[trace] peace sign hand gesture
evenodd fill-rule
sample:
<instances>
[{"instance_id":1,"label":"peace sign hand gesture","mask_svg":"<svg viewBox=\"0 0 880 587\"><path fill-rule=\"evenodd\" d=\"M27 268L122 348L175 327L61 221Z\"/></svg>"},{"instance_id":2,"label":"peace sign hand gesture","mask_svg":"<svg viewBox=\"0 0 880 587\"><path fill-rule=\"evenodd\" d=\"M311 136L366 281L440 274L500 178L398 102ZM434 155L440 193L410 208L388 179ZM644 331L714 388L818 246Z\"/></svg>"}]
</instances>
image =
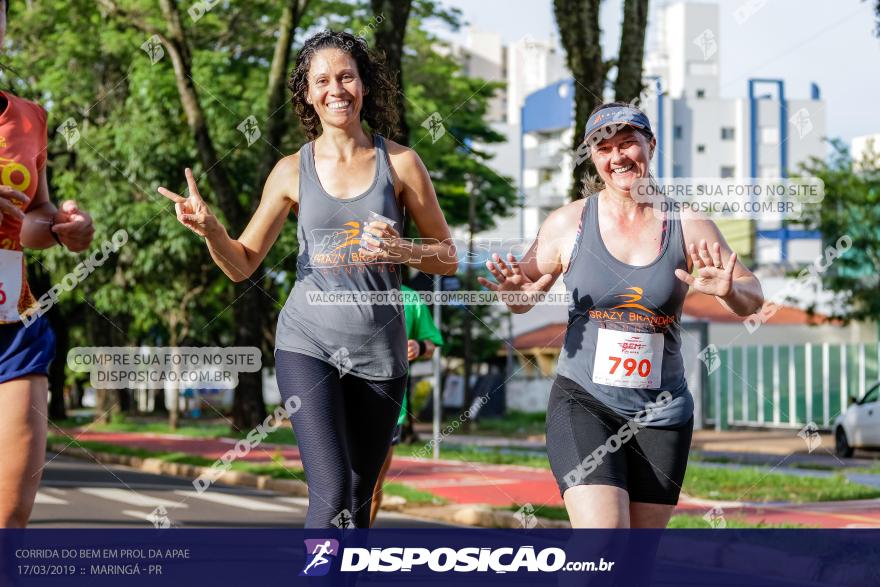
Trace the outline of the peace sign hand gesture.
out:
<instances>
[{"instance_id":1,"label":"peace sign hand gesture","mask_svg":"<svg viewBox=\"0 0 880 587\"><path fill-rule=\"evenodd\" d=\"M497 282L496 284L482 277L478 277L478 281L484 286L493 291L498 292L500 299L515 313L522 313L527 311L543 298L553 281L553 274L544 274L536 281L531 281L522 271L517 260L513 254L508 254L508 265L504 262L498 254L493 254L493 259L486 262L486 266Z\"/></svg>"},{"instance_id":2,"label":"peace sign hand gesture","mask_svg":"<svg viewBox=\"0 0 880 587\"><path fill-rule=\"evenodd\" d=\"M710 250L705 239L700 241L699 250L694 243L689 243L688 248L694 267L699 270L696 277L680 269L675 270L676 277L691 286L697 291L710 295L724 297L728 295L733 289L733 273L736 263L737 255L733 251L725 264L722 260L720 243L715 242Z\"/></svg>"},{"instance_id":3,"label":"peace sign hand gesture","mask_svg":"<svg viewBox=\"0 0 880 587\"><path fill-rule=\"evenodd\" d=\"M201 197L192 172L190 168L185 168L185 174L188 186L189 197L185 198L163 187L158 188L159 193L175 202L175 207L177 218L183 225L202 237L206 237L220 228L220 224Z\"/></svg>"}]
</instances>

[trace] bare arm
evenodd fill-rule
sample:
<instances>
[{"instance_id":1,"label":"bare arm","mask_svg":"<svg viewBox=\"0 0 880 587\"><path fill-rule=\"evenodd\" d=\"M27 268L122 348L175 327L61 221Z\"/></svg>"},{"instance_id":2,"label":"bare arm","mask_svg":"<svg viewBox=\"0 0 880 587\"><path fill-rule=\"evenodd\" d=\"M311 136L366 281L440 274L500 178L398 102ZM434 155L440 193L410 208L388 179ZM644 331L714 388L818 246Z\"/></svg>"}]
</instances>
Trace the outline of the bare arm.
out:
<instances>
[{"instance_id":1,"label":"bare arm","mask_svg":"<svg viewBox=\"0 0 880 587\"><path fill-rule=\"evenodd\" d=\"M508 254L507 263L496 254L486 265L498 284L493 283L481 277L477 279L481 284L497 292L513 313L524 313L529 311L552 286L563 271L562 251L564 244L571 236L570 210L569 205L552 212L545 220L535 240L519 262L512 254Z\"/></svg>"},{"instance_id":2,"label":"bare arm","mask_svg":"<svg viewBox=\"0 0 880 587\"><path fill-rule=\"evenodd\" d=\"M409 266L430 274L454 275L458 269L456 249L447 223L439 204L434 188L427 170L417 153L413 150L389 141L389 155L403 205L412 216L422 238L417 241L405 241L400 238L400 248L408 250L401 255L401 261Z\"/></svg>"},{"instance_id":3,"label":"bare arm","mask_svg":"<svg viewBox=\"0 0 880 587\"><path fill-rule=\"evenodd\" d=\"M298 202L298 154L279 160L266 182L259 206L244 231L237 240L230 237L226 229L210 211L200 195L191 171L187 168L186 173L190 195L186 199L164 188L159 188L160 193L174 201L178 219L186 226L206 239L209 251L214 261L231 280L239 282L249 278L265 258L281 231L291 208Z\"/></svg>"},{"instance_id":4,"label":"bare arm","mask_svg":"<svg viewBox=\"0 0 880 587\"><path fill-rule=\"evenodd\" d=\"M523 256L519 263L525 275L532 281L536 281L546 274L550 274L552 279L547 287L548 290L563 272L565 260L563 254L565 247L570 243L577 226L572 221L580 218L580 209L573 204L568 204L552 212L544 221L535 240Z\"/></svg>"},{"instance_id":5,"label":"bare arm","mask_svg":"<svg viewBox=\"0 0 880 587\"><path fill-rule=\"evenodd\" d=\"M39 172L37 189L33 199L27 209L22 225L20 237L22 246L33 249L46 249L58 244L50 233L49 227L57 210L55 206L50 200L48 187L46 181L45 167Z\"/></svg>"},{"instance_id":6,"label":"bare arm","mask_svg":"<svg viewBox=\"0 0 880 587\"><path fill-rule=\"evenodd\" d=\"M696 277L676 269L676 275L697 290L715 296L724 307L740 316L747 316L759 311L764 301L762 289L758 280L738 259L713 221L701 215L686 213L682 219L683 234L690 258L689 269L697 268L698 272Z\"/></svg>"},{"instance_id":7,"label":"bare arm","mask_svg":"<svg viewBox=\"0 0 880 587\"><path fill-rule=\"evenodd\" d=\"M59 244L52 235L53 231L63 245L71 251L78 252L86 250L91 243L94 232L92 220L89 214L79 209L75 201L71 200L65 201L60 210L50 201L46 171L44 166L39 172L37 188L32 202L27 206L21 230L20 238L22 246L33 249L46 249Z\"/></svg>"}]
</instances>

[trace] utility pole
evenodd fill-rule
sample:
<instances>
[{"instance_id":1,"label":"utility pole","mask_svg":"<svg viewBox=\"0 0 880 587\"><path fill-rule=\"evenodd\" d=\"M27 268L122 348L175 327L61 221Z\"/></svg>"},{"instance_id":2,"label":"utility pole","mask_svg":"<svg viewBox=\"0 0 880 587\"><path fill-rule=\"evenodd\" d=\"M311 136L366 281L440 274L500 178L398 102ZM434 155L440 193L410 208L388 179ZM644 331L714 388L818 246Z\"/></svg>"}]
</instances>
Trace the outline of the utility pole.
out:
<instances>
[{"instance_id":1,"label":"utility pole","mask_svg":"<svg viewBox=\"0 0 880 587\"><path fill-rule=\"evenodd\" d=\"M464 365L464 379L463 383L464 397L464 410L468 411L473 402L473 391L471 385L471 374L473 367L472 310L465 304L463 343ZM466 189L468 193L468 250L466 268L466 291L473 291L473 258L473 243L476 224L476 206L474 194L473 183L468 175L466 182ZM470 417L463 421L462 430L467 433L470 429Z\"/></svg>"},{"instance_id":2,"label":"utility pole","mask_svg":"<svg viewBox=\"0 0 880 587\"><path fill-rule=\"evenodd\" d=\"M433 356L433 368L434 372L433 377L434 381L433 390L433 459L438 461L440 449L440 426L442 409L441 392L441 388L442 380L440 347L436 345ZM439 302L442 275L434 275L434 320L436 329L440 332L441 322L441 306Z\"/></svg>"}]
</instances>

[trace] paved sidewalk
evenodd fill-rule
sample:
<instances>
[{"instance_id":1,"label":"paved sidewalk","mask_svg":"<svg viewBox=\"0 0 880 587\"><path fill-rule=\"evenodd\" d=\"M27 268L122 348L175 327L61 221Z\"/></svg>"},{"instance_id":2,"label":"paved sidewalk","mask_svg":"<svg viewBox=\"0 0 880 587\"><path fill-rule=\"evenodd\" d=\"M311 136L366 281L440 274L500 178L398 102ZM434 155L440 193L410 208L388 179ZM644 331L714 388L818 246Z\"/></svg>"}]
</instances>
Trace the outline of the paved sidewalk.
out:
<instances>
[{"instance_id":1,"label":"paved sidewalk","mask_svg":"<svg viewBox=\"0 0 880 587\"><path fill-rule=\"evenodd\" d=\"M814 444L811 451L804 440L798 436L796 430L728 430L717 432L713 430L704 429L694 431L691 448L698 451L782 455L798 454L807 455L832 455L834 450L834 437L826 433L819 434L820 444ZM536 435L526 438L510 438L492 435L455 433L445 438L444 443L466 445L488 448L505 448L531 450L545 450L545 435ZM417 424L416 429L421 438L429 440L433 431L428 424Z\"/></svg>"},{"instance_id":2,"label":"paved sidewalk","mask_svg":"<svg viewBox=\"0 0 880 587\"><path fill-rule=\"evenodd\" d=\"M498 507L529 503L535 506L559 506L563 503L554 479L549 469L443 460L439 461L409 457L395 457L386 481L404 484L433 493L455 504L485 504ZM714 507L721 507L726 518L743 517L751 522L779 523L784 522L831 528L854 527L880 527L880 500L865 500L849 502L831 502L795 505L785 504L765 505L701 500L682 496L676 512L703 515ZM197 439L181 436L131 433L81 432L74 434L79 440L95 441L150 450L184 452L217 460L237 442L232 439ZM243 458L248 461L268 461L279 453L290 467L301 467L298 450L296 446L263 444Z\"/></svg>"}]
</instances>

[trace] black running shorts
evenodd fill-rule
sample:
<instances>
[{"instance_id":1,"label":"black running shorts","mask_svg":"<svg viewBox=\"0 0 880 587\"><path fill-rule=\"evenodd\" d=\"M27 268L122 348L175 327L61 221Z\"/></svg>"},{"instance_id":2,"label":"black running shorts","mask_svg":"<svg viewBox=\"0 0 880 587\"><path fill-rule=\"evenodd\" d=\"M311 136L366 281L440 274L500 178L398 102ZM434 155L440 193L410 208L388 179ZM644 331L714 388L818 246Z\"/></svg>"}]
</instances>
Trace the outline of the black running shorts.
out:
<instances>
[{"instance_id":1,"label":"black running shorts","mask_svg":"<svg viewBox=\"0 0 880 587\"><path fill-rule=\"evenodd\" d=\"M674 427L651 427L623 417L606 406L575 382L562 376L557 376L551 390L547 415L547 450L552 470L562 493L571 487L579 485L611 485L628 491L630 502L637 502L673 505L677 504L686 469L693 428L693 416L686 424Z\"/></svg>"}]
</instances>

